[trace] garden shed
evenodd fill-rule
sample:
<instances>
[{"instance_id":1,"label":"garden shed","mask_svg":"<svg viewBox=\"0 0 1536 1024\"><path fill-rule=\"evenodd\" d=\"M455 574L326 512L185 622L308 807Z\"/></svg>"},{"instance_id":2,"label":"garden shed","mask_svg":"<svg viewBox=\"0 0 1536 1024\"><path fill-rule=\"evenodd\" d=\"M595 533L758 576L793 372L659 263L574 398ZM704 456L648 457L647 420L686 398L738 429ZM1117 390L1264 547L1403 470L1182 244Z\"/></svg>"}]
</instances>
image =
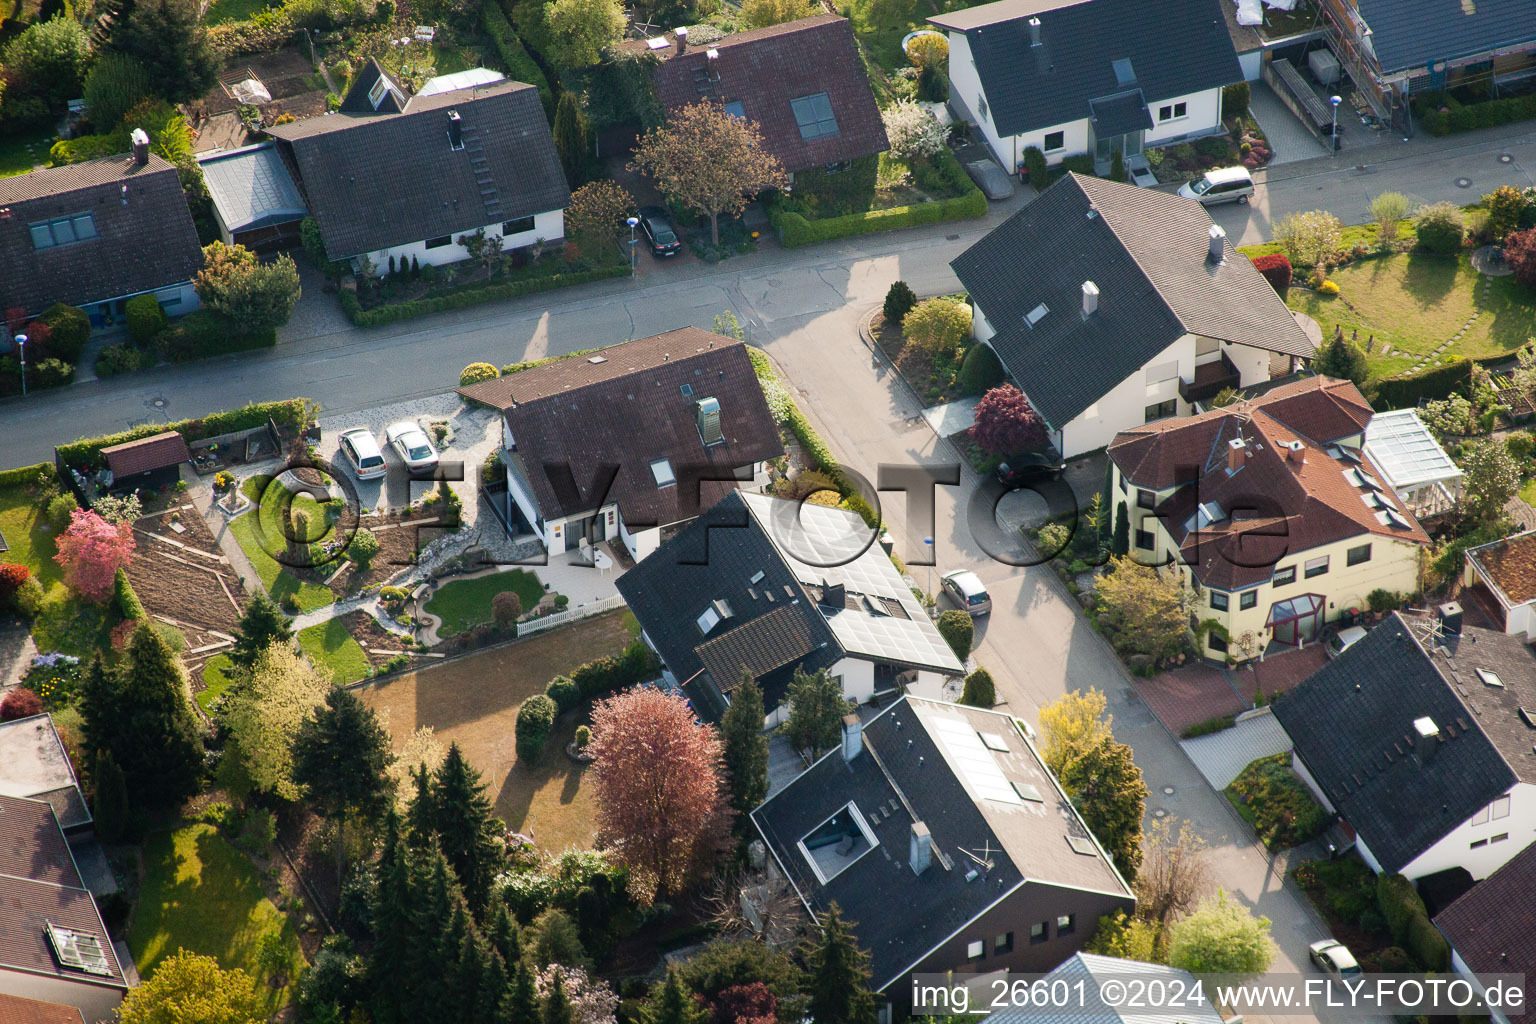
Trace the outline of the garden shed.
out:
<instances>
[{"instance_id":1,"label":"garden shed","mask_svg":"<svg viewBox=\"0 0 1536 1024\"><path fill-rule=\"evenodd\" d=\"M184 438L178 432L168 431L163 433L102 449L101 453L112 475L111 491L126 491L140 489L156 490L174 485L180 478L180 464L190 461L190 453Z\"/></svg>"}]
</instances>

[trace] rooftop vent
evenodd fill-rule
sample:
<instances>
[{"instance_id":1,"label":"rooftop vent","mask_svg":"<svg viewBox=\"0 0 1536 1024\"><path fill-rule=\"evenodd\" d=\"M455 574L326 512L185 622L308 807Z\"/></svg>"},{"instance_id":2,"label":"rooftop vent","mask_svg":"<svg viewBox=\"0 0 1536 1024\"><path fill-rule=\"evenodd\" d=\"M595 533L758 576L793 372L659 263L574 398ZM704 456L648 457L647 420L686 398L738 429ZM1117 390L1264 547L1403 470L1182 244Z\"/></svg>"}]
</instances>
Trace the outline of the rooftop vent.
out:
<instances>
[{"instance_id":1,"label":"rooftop vent","mask_svg":"<svg viewBox=\"0 0 1536 1024\"><path fill-rule=\"evenodd\" d=\"M1299 440L1292 440L1283 445L1287 450L1287 457L1294 463L1303 464L1305 460L1305 447L1303 442Z\"/></svg>"},{"instance_id":2,"label":"rooftop vent","mask_svg":"<svg viewBox=\"0 0 1536 1024\"><path fill-rule=\"evenodd\" d=\"M1037 17L1030 17L1027 22L1032 47L1037 47L1041 45L1041 20Z\"/></svg>"},{"instance_id":3,"label":"rooftop vent","mask_svg":"<svg viewBox=\"0 0 1536 1024\"><path fill-rule=\"evenodd\" d=\"M1441 604L1436 608L1435 619L1437 624L1444 635L1460 635L1462 630L1463 614L1462 608L1459 603L1452 601Z\"/></svg>"},{"instance_id":4,"label":"rooftop vent","mask_svg":"<svg viewBox=\"0 0 1536 1024\"><path fill-rule=\"evenodd\" d=\"M1210 228L1208 234L1208 260L1213 263L1223 263L1225 253L1226 233L1219 225L1213 224Z\"/></svg>"},{"instance_id":5,"label":"rooftop vent","mask_svg":"<svg viewBox=\"0 0 1536 1024\"><path fill-rule=\"evenodd\" d=\"M1085 319L1092 316L1097 310L1100 291L1097 285L1092 280L1082 282L1082 314Z\"/></svg>"},{"instance_id":6,"label":"rooftop vent","mask_svg":"<svg viewBox=\"0 0 1536 1024\"><path fill-rule=\"evenodd\" d=\"M450 110L448 114L448 132L451 150L462 150L464 146L462 131L462 118L456 110Z\"/></svg>"},{"instance_id":7,"label":"rooftop vent","mask_svg":"<svg viewBox=\"0 0 1536 1024\"><path fill-rule=\"evenodd\" d=\"M916 821L910 826L909 865L914 873L920 875L930 866L932 859L932 840L930 830L923 821Z\"/></svg>"},{"instance_id":8,"label":"rooftop vent","mask_svg":"<svg viewBox=\"0 0 1536 1024\"><path fill-rule=\"evenodd\" d=\"M138 166L144 166L148 164L150 139L143 128L135 128L130 136L134 164Z\"/></svg>"},{"instance_id":9,"label":"rooftop vent","mask_svg":"<svg viewBox=\"0 0 1536 1024\"><path fill-rule=\"evenodd\" d=\"M1440 738L1439 728L1431 717L1425 716L1414 720L1413 728L1414 755L1421 765L1427 764L1436 751Z\"/></svg>"},{"instance_id":10,"label":"rooftop vent","mask_svg":"<svg viewBox=\"0 0 1536 1024\"><path fill-rule=\"evenodd\" d=\"M714 61L719 59L719 51L715 48L710 48L706 53L707 60Z\"/></svg>"},{"instance_id":11,"label":"rooftop vent","mask_svg":"<svg viewBox=\"0 0 1536 1024\"><path fill-rule=\"evenodd\" d=\"M674 30L674 35L676 42L676 52L679 56L684 53L687 47L688 31L687 27L679 27Z\"/></svg>"},{"instance_id":12,"label":"rooftop vent","mask_svg":"<svg viewBox=\"0 0 1536 1024\"><path fill-rule=\"evenodd\" d=\"M718 400L712 397L699 399L696 405L697 426L703 443L706 447L722 443L724 439L720 416L720 406Z\"/></svg>"},{"instance_id":13,"label":"rooftop vent","mask_svg":"<svg viewBox=\"0 0 1536 1024\"><path fill-rule=\"evenodd\" d=\"M1228 462L1227 466L1229 473L1234 473L1241 468L1247 455L1246 448L1246 443L1242 437L1236 437L1228 443Z\"/></svg>"}]
</instances>

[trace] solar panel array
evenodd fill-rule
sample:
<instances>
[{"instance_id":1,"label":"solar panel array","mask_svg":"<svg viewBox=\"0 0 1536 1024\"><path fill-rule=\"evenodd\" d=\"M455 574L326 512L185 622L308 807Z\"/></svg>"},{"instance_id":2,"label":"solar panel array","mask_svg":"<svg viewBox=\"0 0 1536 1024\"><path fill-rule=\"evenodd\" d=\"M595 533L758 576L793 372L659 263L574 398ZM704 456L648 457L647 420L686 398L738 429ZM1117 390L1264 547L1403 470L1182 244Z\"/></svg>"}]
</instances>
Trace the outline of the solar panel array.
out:
<instances>
[{"instance_id":1,"label":"solar panel array","mask_svg":"<svg viewBox=\"0 0 1536 1024\"><path fill-rule=\"evenodd\" d=\"M1022 798L1004 774L994 755L984 743L980 734L965 720L946 716L934 716L930 723L937 734L950 765L963 780L967 788L980 798L1018 805Z\"/></svg>"}]
</instances>

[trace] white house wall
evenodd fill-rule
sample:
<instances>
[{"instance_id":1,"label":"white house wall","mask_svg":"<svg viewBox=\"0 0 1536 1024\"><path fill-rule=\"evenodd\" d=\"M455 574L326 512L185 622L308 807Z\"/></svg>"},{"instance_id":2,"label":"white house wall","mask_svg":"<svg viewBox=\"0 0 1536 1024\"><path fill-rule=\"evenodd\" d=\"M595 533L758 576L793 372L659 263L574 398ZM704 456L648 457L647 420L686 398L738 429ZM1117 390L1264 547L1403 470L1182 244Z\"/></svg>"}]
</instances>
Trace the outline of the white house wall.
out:
<instances>
[{"instance_id":1,"label":"white house wall","mask_svg":"<svg viewBox=\"0 0 1536 1024\"><path fill-rule=\"evenodd\" d=\"M1202 91L1150 102L1147 106L1154 126L1144 134L1144 144L1149 147L1155 147L1169 140L1212 132L1221 126L1221 89L1215 88ZM1186 103L1186 116L1181 119L1158 123L1159 107L1180 103Z\"/></svg>"},{"instance_id":2,"label":"white house wall","mask_svg":"<svg viewBox=\"0 0 1536 1024\"><path fill-rule=\"evenodd\" d=\"M458 237L475 234L474 229L453 234L449 244L429 249L425 239L408 244L374 251L367 254L377 273L387 273L389 260L393 255L397 266L409 265L413 259L422 264L441 265L459 262L471 258L467 249L458 243ZM563 209L536 213L534 229L511 235L502 235L503 221L482 226L485 235L502 237L504 252L531 245L540 239L549 244L564 238Z\"/></svg>"},{"instance_id":3,"label":"white house wall","mask_svg":"<svg viewBox=\"0 0 1536 1024\"><path fill-rule=\"evenodd\" d=\"M1412 880L1456 866L1465 868L1476 881L1486 878L1527 846L1536 836L1536 784L1518 783L1508 792L1511 799L1510 814L1504 818L1473 825L1470 818L1402 869L1402 874ZM1471 848L1471 844L1480 840L1490 840L1478 849ZM1507 834L1509 838L1498 842L1491 841L1498 834Z\"/></svg>"},{"instance_id":4,"label":"white house wall","mask_svg":"<svg viewBox=\"0 0 1536 1024\"><path fill-rule=\"evenodd\" d=\"M1263 61L1263 51L1255 50L1247 53L1238 54L1238 60L1246 82L1255 82L1261 80Z\"/></svg>"},{"instance_id":5,"label":"white house wall","mask_svg":"<svg viewBox=\"0 0 1536 1024\"><path fill-rule=\"evenodd\" d=\"M1506 632L1510 634L1524 633L1527 642L1536 641L1536 602L1527 602L1509 610L1506 619Z\"/></svg>"},{"instance_id":6,"label":"white house wall","mask_svg":"<svg viewBox=\"0 0 1536 1024\"><path fill-rule=\"evenodd\" d=\"M1194 335L1185 335L1117 385L1061 429L1061 453L1068 458L1106 447L1119 432L1145 423L1146 407L1170 398L1178 400L1177 381L1186 375L1192 378L1194 372L1196 344ZM1149 368L1171 367L1171 375L1152 382L1147 379ZM1187 415L1190 410L1186 403L1179 399L1176 415Z\"/></svg>"},{"instance_id":7,"label":"white house wall","mask_svg":"<svg viewBox=\"0 0 1536 1024\"><path fill-rule=\"evenodd\" d=\"M659 525L631 532L620 515L618 524L619 536L633 559L637 563L658 549L661 541L661 530Z\"/></svg>"},{"instance_id":8,"label":"white house wall","mask_svg":"<svg viewBox=\"0 0 1536 1024\"><path fill-rule=\"evenodd\" d=\"M841 677L843 695L862 704L873 696L875 688L873 663L859 658L845 657L834 664L828 671L828 675Z\"/></svg>"}]
</instances>

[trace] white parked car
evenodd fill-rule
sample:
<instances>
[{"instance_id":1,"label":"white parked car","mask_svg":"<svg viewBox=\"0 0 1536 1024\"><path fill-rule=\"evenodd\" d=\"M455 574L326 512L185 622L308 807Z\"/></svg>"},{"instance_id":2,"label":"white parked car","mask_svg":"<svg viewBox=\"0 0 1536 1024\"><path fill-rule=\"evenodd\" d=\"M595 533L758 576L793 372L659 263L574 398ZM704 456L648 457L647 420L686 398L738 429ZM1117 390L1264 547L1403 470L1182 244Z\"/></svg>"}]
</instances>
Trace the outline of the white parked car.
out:
<instances>
[{"instance_id":1,"label":"white parked car","mask_svg":"<svg viewBox=\"0 0 1536 1024\"><path fill-rule=\"evenodd\" d=\"M1329 658L1336 658L1353 645L1366 637L1367 633L1364 628L1356 626L1342 629L1326 640L1326 650Z\"/></svg>"},{"instance_id":2,"label":"white parked car","mask_svg":"<svg viewBox=\"0 0 1536 1024\"><path fill-rule=\"evenodd\" d=\"M1203 176L1180 187L1178 193L1181 197L1197 200L1206 206L1235 201L1245 205L1255 191L1253 179L1247 168L1240 166L1209 170Z\"/></svg>"},{"instance_id":3,"label":"white parked car","mask_svg":"<svg viewBox=\"0 0 1536 1024\"><path fill-rule=\"evenodd\" d=\"M974 572L967 570L956 570L941 576L941 583L944 589L960 607L974 618L989 613L991 609L991 599L984 586Z\"/></svg>"},{"instance_id":4,"label":"white parked car","mask_svg":"<svg viewBox=\"0 0 1536 1024\"><path fill-rule=\"evenodd\" d=\"M393 447L407 467L414 472L426 471L435 468L440 460L426 433L415 422L403 421L390 424L384 432L388 444Z\"/></svg>"},{"instance_id":5,"label":"white parked car","mask_svg":"<svg viewBox=\"0 0 1536 1024\"><path fill-rule=\"evenodd\" d=\"M1341 942L1330 938L1312 943L1309 947L1310 957L1317 966L1334 979L1341 979L1360 975L1362 970L1352 953Z\"/></svg>"},{"instance_id":6,"label":"white parked car","mask_svg":"<svg viewBox=\"0 0 1536 1024\"><path fill-rule=\"evenodd\" d=\"M340 452L359 480L372 480L381 478L386 475L385 461L382 452L370 431L362 427L345 431L340 435L339 444Z\"/></svg>"}]
</instances>

